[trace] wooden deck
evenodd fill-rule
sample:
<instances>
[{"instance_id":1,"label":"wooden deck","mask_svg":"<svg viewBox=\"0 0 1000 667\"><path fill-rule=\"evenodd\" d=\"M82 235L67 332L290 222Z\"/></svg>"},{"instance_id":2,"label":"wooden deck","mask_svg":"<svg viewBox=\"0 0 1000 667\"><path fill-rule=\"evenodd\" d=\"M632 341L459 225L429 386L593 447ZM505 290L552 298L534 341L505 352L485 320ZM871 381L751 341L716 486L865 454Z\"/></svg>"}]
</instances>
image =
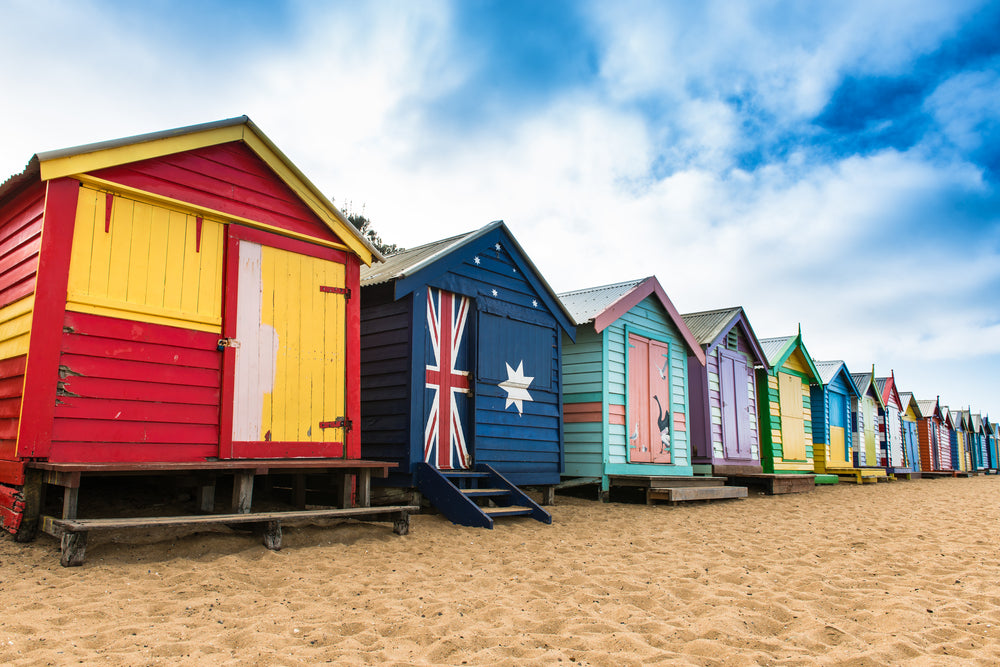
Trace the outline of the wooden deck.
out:
<instances>
[{"instance_id":1,"label":"wooden deck","mask_svg":"<svg viewBox=\"0 0 1000 667\"><path fill-rule=\"evenodd\" d=\"M632 475L609 475L609 482L612 487L627 487L645 489L647 504L653 504L658 500L664 500L675 504L688 501L705 500L737 499L747 497L747 488L738 486L726 486L727 478L715 476L654 476Z\"/></svg>"},{"instance_id":2,"label":"wooden deck","mask_svg":"<svg viewBox=\"0 0 1000 667\"><path fill-rule=\"evenodd\" d=\"M726 483L730 485L745 486L762 490L769 495L779 495L783 494L811 492L815 489L815 474L774 474L762 473L753 475L739 475L729 476Z\"/></svg>"},{"instance_id":3,"label":"wooden deck","mask_svg":"<svg viewBox=\"0 0 1000 667\"><path fill-rule=\"evenodd\" d=\"M78 565L83 562L87 532L93 530L140 526L148 527L185 525L250 523L265 526L265 545L273 549L281 548L280 521L285 520L333 517L389 516L396 524L396 531L408 530L408 513L420 510L415 506L371 507L371 478L373 474L382 477L396 464L381 461L315 458L311 459L258 459L188 462L29 463L26 476L24 524L29 529L17 535L20 542L33 539L39 529L62 540L62 565ZM78 518L79 492L84 478L117 475L183 475L195 479L200 515L178 516ZM265 476L274 473L291 473L294 478L294 500L298 509L274 512L251 512L255 476ZM306 474L329 474L339 492L339 508L304 510ZM233 475L232 511L226 514L215 514L215 489L218 476ZM47 486L63 487L62 516L42 515Z\"/></svg>"}]
</instances>

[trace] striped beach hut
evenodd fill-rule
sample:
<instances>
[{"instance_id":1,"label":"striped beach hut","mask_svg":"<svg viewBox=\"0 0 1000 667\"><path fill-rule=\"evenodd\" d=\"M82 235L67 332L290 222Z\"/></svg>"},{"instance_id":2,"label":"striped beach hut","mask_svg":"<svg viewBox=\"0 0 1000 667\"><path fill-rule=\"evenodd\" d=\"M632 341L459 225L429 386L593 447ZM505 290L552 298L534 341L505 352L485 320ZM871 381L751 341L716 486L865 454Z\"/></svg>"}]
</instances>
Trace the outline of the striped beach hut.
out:
<instances>
[{"instance_id":1,"label":"striped beach hut","mask_svg":"<svg viewBox=\"0 0 1000 667\"><path fill-rule=\"evenodd\" d=\"M925 476L951 470L951 462L950 449L943 424L943 416L940 405L939 398L932 400L917 401L921 417L918 422L918 432L921 463L921 469Z\"/></svg>"},{"instance_id":2,"label":"striped beach hut","mask_svg":"<svg viewBox=\"0 0 1000 667\"><path fill-rule=\"evenodd\" d=\"M879 455L878 413L885 408L882 402L882 398L874 381L874 366L870 372L852 373L852 379L858 391L858 397L852 401L852 434L854 459L856 467L866 469L879 476L885 476L884 464Z\"/></svg>"},{"instance_id":3,"label":"striped beach hut","mask_svg":"<svg viewBox=\"0 0 1000 667\"><path fill-rule=\"evenodd\" d=\"M988 447L993 456L991 469L995 473L1000 473L1000 446L1000 426L998 423L989 421L988 414L984 421L988 428Z\"/></svg>"},{"instance_id":4,"label":"striped beach hut","mask_svg":"<svg viewBox=\"0 0 1000 667\"><path fill-rule=\"evenodd\" d=\"M905 466L911 470L910 477L917 477L921 468L918 429L918 423L921 418L918 403L911 392L900 392L900 399L902 407L902 414L901 412Z\"/></svg>"},{"instance_id":5,"label":"striped beach hut","mask_svg":"<svg viewBox=\"0 0 1000 667\"><path fill-rule=\"evenodd\" d=\"M974 472L975 469L972 463L972 456L968 444L968 417L965 410L950 410L954 432L954 438L952 444L952 463L954 469L966 472Z\"/></svg>"},{"instance_id":6,"label":"striped beach hut","mask_svg":"<svg viewBox=\"0 0 1000 667\"><path fill-rule=\"evenodd\" d=\"M35 155L24 172L0 185L0 374L3 390L0 430L0 500L5 528L14 532L36 496L42 474L75 495L80 475L185 469L189 475L233 468L239 460L269 460L259 470L275 469L278 460L311 459L317 462L360 458L360 438L348 425L358 421L358 301L346 295L357 292L359 269L380 256L341 213L246 116ZM252 467L240 505L248 511Z\"/></svg>"},{"instance_id":7,"label":"striped beach hut","mask_svg":"<svg viewBox=\"0 0 1000 667\"><path fill-rule=\"evenodd\" d=\"M692 459L696 472L703 474L728 475L756 474L762 472L757 421L757 396L754 370L756 366L767 367L767 359L743 309L734 307L681 315L705 354L704 366L694 355L689 357L689 393L691 400L691 417Z\"/></svg>"},{"instance_id":8,"label":"striped beach hut","mask_svg":"<svg viewBox=\"0 0 1000 667\"><path fill-rule=\"evenodd\" d=\"M846 480L852 480L860 483L864 481L859 470L853 464L850 422L852 398L857 399L857 390L844 361L814 361L821 381L810 386L814 465L817 473L841 476Z\"/></svg>"},{"instance_id":9,"label":"striped beach hut","mask_svg":"<svg viewBox=\"0 0 1000 667\"><path fill-rule=\"evenodd\" d=\"M728 497L732 487L723 487L724 480L693 480L690 437L692 417L688 397L690 363L703 374L705 354L655 276L563 293L558 295L578 324L575 341L563 340L564 400L567 484L599 482L602 498L614 486L644 487L649 501L657 499L676 500L674 488L699 486L716 488L700 492L699 498Z\"/></svg>"},{"instance_id":10,"label":"striped beach hut","mask_svg":"<svg viewBox=\"0 0 1000 667\"><path fill-rule=\"evenodd\" d=\"M761 443L761 460L764 473L803 476L812 486L815 476L812 434L811 397L810 385L823 382L802 340L802 335L800 330L796 335L761 339L760 343L768 361L769 368L761 366L756 369L758 397L758 414Z\"/></svg>"},{"instance_id":11,"label":"striped beach hut","mask_svg":"<svg viewBox=\"0 0 1000 667\"><path fill-rule=\"evenodd\" d=\"M562 373L560 355L563 336L572 341L576 331L573 320L506 225L497 220L477 230L393 254L385 262L361 272L361 450L365 456L398 464L382 490L418 488L425 498L454 523L490 528L497 517L528 515L548 523L552 518L519 487L541 486L547 503L563 469Z\"/></svg>"},{"instance_id":12,"label":"striped beach hut","mask_svg":"<svg viewBox=\"0 0 1000 667\"><path fill-rule=\"evenodd\" d=\"M960 419L960 415L958 411L952 412L948 406L942 406L942 422L943 430L947 439L947 455L950 462L951 470L957 473L963 471L961 459L959 455L957 424Z\"/></svg>"},{"instance_id":13,"label":"striped beach hut","mask_svg":"<svg viewBox=\"0 0 1000 667\"><path fill-rule=\"evenodd\" d=\"M885 460L887 474L895 476L904 476L910 474L912 470L907 463L904 449L903 432L903 403L897 388L894 373L892 371L889 376L875 378L875 386L881 397L881 407L878 416L878 424L880 444L880 457Z\"/></svg>"}]
</instances>

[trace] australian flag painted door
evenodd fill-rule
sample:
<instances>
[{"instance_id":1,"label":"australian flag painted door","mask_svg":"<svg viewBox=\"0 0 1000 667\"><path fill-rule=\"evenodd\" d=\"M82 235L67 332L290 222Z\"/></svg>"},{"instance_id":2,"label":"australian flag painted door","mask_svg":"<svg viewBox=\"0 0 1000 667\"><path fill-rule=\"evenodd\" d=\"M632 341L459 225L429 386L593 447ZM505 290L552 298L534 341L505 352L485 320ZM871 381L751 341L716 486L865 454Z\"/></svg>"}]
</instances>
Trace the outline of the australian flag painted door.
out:
<instances>
[{"instance_id":1,"label":"australian flag painted door","mask_svg":"<svg viewBox=\"0 0 1000 667\"><path fill-rule=\"evenodd\" d=\"M470 406L470 338L468 322L471 303L469 298L440 289L428 288L426 308L426 340L424 461L441 470L470 468L471 462L468 433Z\"/></svg>"}]
</instances>

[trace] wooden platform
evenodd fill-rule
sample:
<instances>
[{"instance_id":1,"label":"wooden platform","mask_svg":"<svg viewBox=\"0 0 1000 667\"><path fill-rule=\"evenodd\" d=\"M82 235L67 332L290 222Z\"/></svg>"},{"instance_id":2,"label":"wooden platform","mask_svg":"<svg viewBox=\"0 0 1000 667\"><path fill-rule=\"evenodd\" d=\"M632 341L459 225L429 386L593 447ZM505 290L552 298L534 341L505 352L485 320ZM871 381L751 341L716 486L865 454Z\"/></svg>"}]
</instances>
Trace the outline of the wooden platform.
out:
<instances>
[{"instance_id":1,"label":"wooden platform","mask_svg":"<svg viewBox=\"0 0 1000 667\"><path fill-rule=\"evenodd\" d=\"M410 506L370 508L371 474L384 477L395 462L317 458L313 459L254 459L187 462L29 463L26 474L24 519L18 541L32 540L39 529L62 539L63 565L77 565L83 562L88 530L144 526L173 526L182 525L248 523L268 526L264 544L272 548L280 548L280 520L341 516L345 517L396 514L396 520L408 522L409 512L418 510ZM179 516L78 518L79 491L84 478L116 475L181 475L192 477L197 488L197 502L201 515ZM278 472L295 474L295 503L300 509L279 512L251 513L254 477ZM305 474L332 473L340 492L339 503L342 507L320 510L305 510ZM219 475L233 475L232 511L228 514L214 514L216 481ZM46 489L49 485L63 487L62 516L41 516Z\"/></svg>"},{"instance_id":2,"label":"wooden platform","mask_svg":"<svg viewBox=\"0 0 1000 667\"><path fill-rule=\"evenodd\" d=\"M726 485L745 486L762 490L769 495L778 495L792 493L812 492L815 488L815 474L774 474L763 473L752 475L738 475L726 477Z\"/></svg>"},{"instance_id":3,"label":"wooden platform","mask_svg":"<svg viewBox=\"0 0 1000 667\"><path fill-rule=\"evenodd\" d=\"M855 483L860 485L865 484L874 484L878 482L880 477L886 478L886 471L881 469L861 468L853 468L827 468L827 473L834 474L843 482Z\"/></svg>"},{"instance_id":4,"label":"wooden platform","mask_svg":"<svg viewBox=\"0 0 1000 667\"><path fill-rule=\"evenodd\" d=\"M714 476L655 476L633 475L609 475L609 482L612 487L628 487L646 489L646 504L653 504L658 500L664 500L674 504L687 501L704 500L734 499L747 497L747 489L743 487L726 485L727 478Z\"/></svg>"},{"instance_id":5,"label":"wooden platform","mask_svg":"<svg viewBox=\"0 0 1000 667\"><path fill-rule=\"evenodd\" d=\"M749 495L746 487L728 486L708 486L703 487L649 488L646 494L647 504L653 504L657 500L663 500L668 501L675 505L680 502L703 500L712 500L745 498Z\"/></svg>"},{"instance_id":6,"label":"wooden platform","mask_svg":"<svg viewBox=\"0 0 1000 667\"><path fill-rule=\"evenodd\" d=\"M270 550L280 550L282 545L281 522L335 518L365 518L371 520L383 519L393 522L393 531L398 535L406 535L409 531L409 515L419 511L419 506L389 506L391 507L340 508L203 515L85 519L62 519L49 516L42 516L42 531L61 540L61 566L80 566L84 563L88 533L93 530L136 528L156 528L180 526L252 524L263 533L263 545Z\"/></svg>"}]
</instances>

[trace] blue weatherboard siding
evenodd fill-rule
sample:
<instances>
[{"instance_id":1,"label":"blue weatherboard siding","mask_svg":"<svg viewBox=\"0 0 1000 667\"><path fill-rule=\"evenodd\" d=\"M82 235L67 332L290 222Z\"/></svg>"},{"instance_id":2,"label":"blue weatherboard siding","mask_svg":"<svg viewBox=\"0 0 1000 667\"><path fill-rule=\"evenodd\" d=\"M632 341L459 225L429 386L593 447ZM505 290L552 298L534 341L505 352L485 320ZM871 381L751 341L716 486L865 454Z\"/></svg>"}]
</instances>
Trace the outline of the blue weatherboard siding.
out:
<instances>
[{"instance_id":1,"label":"blue weatherboard siding","mask_svg":"<svg viewBox=\"0 0 1000 667\"><path fill-rule=\"evenodd\" d=\"M394 346L408 346L405 352L395 351L393 370L406 379L365 378L366 369L377 369L380 346L374 345L362 370L363 404L370 404L373 418L378 417L373 396L390 385L398 407L392 431L362 431L363 456L377 452L400 463L400 470L390 483L414 486L414 470L424 459L424 423L433 393L426 390L427 345L426 305L428 288L436 288L468 297L472 303L468 321L473 384L470 413L463 416L468 449L474 464L488 464L516 484L558 484L563 467L560 358L561 332L571 325L554 297L502 225L473 238L409 274L383 285L365 286L363 305L371 294L400 304L394 317L407 320L405 330L393 322L391 335ZM524 378L532 378L526 389L529 395L518 403L509 401L504 385L520 365Z\"/></svg>"}]
</instances>

